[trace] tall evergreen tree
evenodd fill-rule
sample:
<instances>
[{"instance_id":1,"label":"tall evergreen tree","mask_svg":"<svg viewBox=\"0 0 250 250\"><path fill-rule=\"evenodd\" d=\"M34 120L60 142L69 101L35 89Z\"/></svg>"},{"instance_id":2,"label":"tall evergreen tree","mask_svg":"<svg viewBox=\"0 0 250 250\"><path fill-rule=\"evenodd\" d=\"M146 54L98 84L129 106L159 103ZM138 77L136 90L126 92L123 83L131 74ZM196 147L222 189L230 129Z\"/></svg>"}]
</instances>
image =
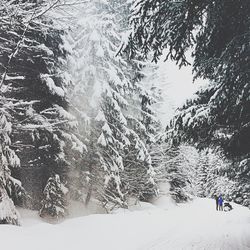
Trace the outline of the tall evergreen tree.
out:
<instances>
[{"instance_id":1,"label":"tall evergreen tree","mask_svg":"<svg viewBox=\"0 0 250 250\"><path fill-rule=\"evenodd\" d=\"M0 137L0 224L10 224L19 225L19 215L15 208L13 201L18 202L23 195L24 195L24 191L21 185L20 181L19 181L11 176L11 172L10 168L20 167L20 160L15 153L13 149L11 149L11 141L10 136L12 131L12 127L10 122L8 122L6 117L4 113L1 114L0 125L1 130ZM1 110L4 110L3 105Z\"/></svg>"},{"instance_id":2,"label":"tall evergreen tree","mask_svg":"<svg viewBox=\"0 0 250 250\"><path fill-rule=\"evenodd\" d=\"M122 36L126 31L126 21L120 18L124 15L122 10L128 11L127 3L122 3L119 1L93 1L85 6L84 16L78 22L78 27L70 33L67 39L71 47L74 48L70 57L69 55L69 67L74 75L73 79L74 87L71 93L71 99L73 102L72 110L77 116L81 124L80 129L83 136L87 142L87 147L91 149L82 164L83 174L92 184L87 185L87 190L93 194L97 195L105 203L110 202L121 205L126 205L126 196L133 193L138 196L146 191L147 187L150 187L150 194L153 195L156 189L153 180L153 172L149 154L145 145L146 140L144 140L146 130L143 132L135 129L135 124L132 120L136 120L141 124L145 121L135 118L134 110L138 109L140 114L142 109L141 102L133 103L130 98L132 97L141 98L138 92L139 88L135 86L133 68L129 63L125 57L116 56L123 41ZM95 158L95 164L90 163L91 159L90 154ZM129 114L133 109L133 115ZM131 105L136 105L132 109ZM139 184L135 188L134 184ZM82 9L80 13L82 17Z\"/></svg>"},{"instance_id":3,"label":"tall evergreen tree","mask_svg":"<svg viewBox=\"0 0 250 250\"><path fill-rule=\"evenodd\" d=\"M74 117L67 112L68 106L66 95L70 82L66 75L63 71L65 66L64 61L66 51L61 37L63 32L46 13L54 8L58 1L50 4L44 1L5 1L5 4L1 8L1 29L0 33L1 39L1 45L4 49L0 51L1 69L1 89L7 103L9 118L13 125L12 141L17 154L20 159L23 170L19 171L15 174L25 181L24 186L36 198L40 196L48 178L53 171L66 175L73 159L66 149L70 147L78 154L82 153L84 145L78 140L74 133L77 125ZM39 177L32 173L38 169ZM11 10L15 15L9 15ZM35 183L37 188L33 188Z\"/></svg>"}]
</instances>

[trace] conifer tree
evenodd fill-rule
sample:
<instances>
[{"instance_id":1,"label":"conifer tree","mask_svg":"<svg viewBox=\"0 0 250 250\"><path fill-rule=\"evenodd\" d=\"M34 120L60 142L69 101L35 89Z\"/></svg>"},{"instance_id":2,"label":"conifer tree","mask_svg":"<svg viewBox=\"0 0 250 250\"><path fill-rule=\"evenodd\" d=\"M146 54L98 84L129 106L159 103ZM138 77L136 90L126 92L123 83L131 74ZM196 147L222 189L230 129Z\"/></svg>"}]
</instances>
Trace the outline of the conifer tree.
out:
<instances>
[{"instance_id":1,"label":"conifer tree","mask_svg":"<svg viewBox=\"0 0 250 250\"><path fill-rule=\"evenodd\" d=\"M65 186L61 181L59 175L55 174L55 175L49 178L47 183L43 192L43 198L42 203L41 201L42 206L39 213L41 217L59 219L65 217L67 214L67 196L68 190Z\"/></svg>"},{"instance_id":2,"label":"conifer tree","mask_svg":"<svg viewBox=\"0 0 250 250\"><path fill-rule=\"evenodd\" d=\"M58 1L50 4L44 1L35 2L25 1L6 1L1 10L2 16L6 17L1 20L1 47L5 48L0 54L2 65L1 70L1 87L3 94L7 102L6 107L10 115L9 119L13 125L12 141L21 162L22 166L30 170L40 168L40 178L29 180L30 183L24 183L25 186L35 199L39 197L44 187L45 183L51 172L58 171L66 176L76 157L82 154L84 150L84 144L77 138L76 134L77 124L75 118L68 112L67 89L70 85L70 80L64 72L66 64L64 59L66 52L62 38L63 32L59 26L55 25L54 20L47 14L54 8ZM36 184L38 190L30 189L32 182ZM9 11L13 11L14 16L8 15ZM71 152L66 150L71 147ZM19 174L20 177L25 175Z\"/></svg>"},{"instance_id":3,"label":"conifer tree","mask_svg":"<svg viewBox=\"0 0 250 250\"><path fill-rule=\"evenodd\" d=\"M10 136L12 131L12 127L10 122L8 122L6 117L4 113L1 114L0 123L1 132L0 135L0 224L10 224L19 225L19 215L14 206L13 200L17 202L24 198L24 194L25 194L20 181L11 176L11 172L10 168L20 167L20 161L12 148L11 150L11 141Z\"/></svg>"},{"instance_id":4,"label":"conifer tree","mask_svg":"<svg viewBox=\"0 0 250 250\"><path fill-rule=\"evenodd\" d=\"M68 34L69 45L73 48L69 59L70 74L74 74L73 81L74 87L71 93L71 98L73 105L72 109L78 118L81 133L86 140L87 147L92 149L86 155L82 165L83 175L92 183L87 189L100 198L105 204L111 202L125 207L127 195L134 193L139 197L142 193L146 194L146 189L150 187L149 196L155 194L156 187L153 181L153 173L150 156L145 145L146 141L145 131L135 130L135 123L141 124L145 121L134 116L135 110L141 114L146 111L142 111L141 101L134 103L130 102L130 97L141 99L139 87L135 87L133 68L126 58L117 55L123 42L122 36L127 30L126 21L121 18L128 9L129 4L118 1L93 1L85 6L85 15L78 22L78 27ZM95 164L89 163L94 151ZM133 116L129 114L133 109Z\"/></svg>"}]
</instances>

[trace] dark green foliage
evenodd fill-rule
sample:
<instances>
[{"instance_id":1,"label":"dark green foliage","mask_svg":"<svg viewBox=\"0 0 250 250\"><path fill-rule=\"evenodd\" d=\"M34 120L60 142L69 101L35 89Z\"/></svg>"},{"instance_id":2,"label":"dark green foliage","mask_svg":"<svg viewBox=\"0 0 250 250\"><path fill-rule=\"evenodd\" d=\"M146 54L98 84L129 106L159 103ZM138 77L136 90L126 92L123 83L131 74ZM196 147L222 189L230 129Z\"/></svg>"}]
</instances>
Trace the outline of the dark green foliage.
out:
<instances>
[{"instance_id":1,"label":"dark green foliage","mask_svg":"<svg viewBox=\"0 0 250 250\"><path fill-rule=\"evenodd\" d=\"M244 154L250 151L247 143L240 134L249 135L250 112L249 87L250 48L249 44L250 38L250 1L240 0L235 1L231 0L204 1L190 0L180 1L160 0L156 1L152 0L145 0L143 1L137 1L137 7L132 21L135 28L132 39L134 44L143 52L144 56L153 53L153 58L156 62L166 48L167 58L174 60L181 66L188 63L185 56L185 52L190 48L195 47L193 52L194 62L193 68L195 74L195 78L199 77L206 78L214 82L213 90L206 96L205 101L200 94L198 103L209 105L210 109L207 117L204 121L208 126L213 125L209 129L209 135L207 143L213 140L214 131L222 128L224 129L229 127L235 135L230 142L230 151L239 154ZM194 137L198 141L203 139L196 134ZM127 51L133 49L128 44Z\"/></svg>"}]
</instances>

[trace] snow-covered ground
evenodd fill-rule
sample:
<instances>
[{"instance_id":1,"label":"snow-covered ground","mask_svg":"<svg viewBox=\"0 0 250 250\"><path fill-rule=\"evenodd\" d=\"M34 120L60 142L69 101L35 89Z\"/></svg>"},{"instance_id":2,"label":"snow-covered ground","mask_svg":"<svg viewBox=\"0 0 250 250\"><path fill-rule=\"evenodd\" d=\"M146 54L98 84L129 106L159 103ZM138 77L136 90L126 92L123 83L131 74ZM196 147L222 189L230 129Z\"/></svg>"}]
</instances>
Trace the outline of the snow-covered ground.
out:
<instances>
[{"instance_id":1,"label":"snow-covered ground","mask_svg":"<svg viewBox=\"0 0 250 250\"><path fill-rule=\"evenodd\" d=\"M215 211L215 205L213 200L205 199L197 199L192 202L177 206L171 205L163 200L160 207L146 203L142 203L132 207L128 210L118 210L113 214L97 214L74 218L69 219L59 224L53 225L41 221L33 212L22 210L20 211L23 217L23 226L19 227L3 225L0 226L1 249L12 250L79 250L136 250L173 250L181 249L186 250L190 249L233 250L245 250L250 249L250 210L244 207L233 204L234 209L229 212L223 212Z\"/></svg>"}]
</instances>

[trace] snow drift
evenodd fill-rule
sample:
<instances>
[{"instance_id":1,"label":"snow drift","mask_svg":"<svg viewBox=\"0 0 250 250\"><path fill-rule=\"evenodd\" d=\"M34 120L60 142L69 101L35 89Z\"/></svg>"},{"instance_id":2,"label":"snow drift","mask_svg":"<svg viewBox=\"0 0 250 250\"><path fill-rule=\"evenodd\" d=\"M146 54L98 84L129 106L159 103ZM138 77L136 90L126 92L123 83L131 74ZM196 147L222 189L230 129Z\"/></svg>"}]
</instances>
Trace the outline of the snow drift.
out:
<instances>
[{"instance_id":1,"label":"snow drift","mask_svg":"<svg viewBox=\"0 0 250 250\"><path fill-rule=\"evenodd\" d=\"M0 226L1 239L5 239L2 248L10 250L14 249L27 250L48 250L56 249L65 250L72 249L76 250L80 249L97 250L101 249L108 250L164 250L168 249L175 250L181 249L232 250L245 250L250 249L250 209L234 204L233 205L234 209L229 212L220 212L215 210L215 201L208 199L196 199L193 202L176 206L167 206L169 209L160 208L147 203L140 203L128 209L120 209L113 214L96 214L67 220L60 224L53 225L42 222L39 218L35 218L31 213L22 211L23 219L23 227L6 226Z\"/></svg>"}]
</instances>

